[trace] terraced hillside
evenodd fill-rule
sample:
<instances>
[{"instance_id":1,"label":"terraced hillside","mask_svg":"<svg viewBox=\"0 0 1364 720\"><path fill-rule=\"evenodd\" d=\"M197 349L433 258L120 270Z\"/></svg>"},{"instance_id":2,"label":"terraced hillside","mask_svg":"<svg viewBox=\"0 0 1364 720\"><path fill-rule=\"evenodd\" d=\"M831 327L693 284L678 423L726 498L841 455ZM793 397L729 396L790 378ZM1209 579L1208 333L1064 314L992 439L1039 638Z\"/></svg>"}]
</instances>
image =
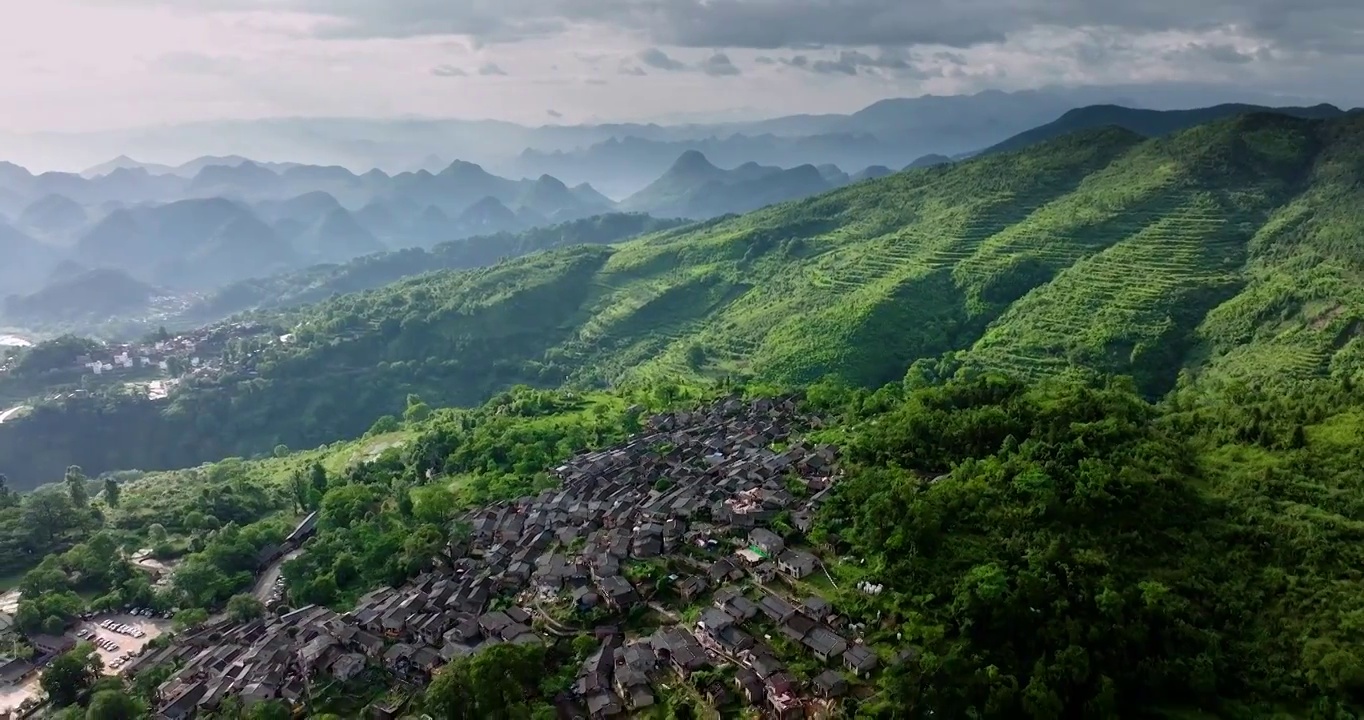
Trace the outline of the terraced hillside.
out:
<instances>
[{"instance_id":1,"label":"terraced hillside","mask_svg":"<svg viewBox=\"0 0 1364 720\"><path fill-rule=\"evenodd\" d=\"M1329 372L1333 363L1356 363L1364 254L1357 241L1364 226L1359 182L1364 169L1364 116L1321 121L1261 114L1226 120L1153 141L1115 128L1074 134L1025 151L899 174L743 216L665 232L613 247L577 250L506 263L482 275L436 275L321 306L303 318L306 327L326 327L342 308L365 314L365 363L448 356L459 359L460 372L448 377L450 400L468 401L505 382L618 382L641 378L745 374L786 382L806 382L833 373L856 385L898 380L914 360L951 354L960 365L1035 377L1078 368L1133 375L1150 394L1169 389L1181 369L1260 378ZM381 331L400 319L405 329L394 336ZM459 336L459 350L436 339ZM346 355L345 343L322 354Z\"/></svg>"},{"instance_id":2,"label":"terraced hillside","mask_svg":"<svg viewBox=\"0 0 1364 720\"><path fill-rule=\"evenodd\" d=\"M833 374L853 384L872 385L900 379L915 361L930 360L934 371L998 369L1033 378L1076 370L1131 374L1146 394L1161 395L1186 370L1195 377L1273 382L1356 370L1364 361L1359 335L1364 313L1364 115L1318 120L1254 113L1152 140L1115 128L1071 134L1028 149L861 182L818 197L654 234L619 245L571 248L508 261L479 271L434 273L278 317L296 332L296 342L219 381L190 388L166 411L167 421L194 435L177 446L218 448L202 458L265 452L278 443L301 447L359 434L379 415L400 412L407 392L434 404L472 404L509 385L596 384L742 375L794 384Z\"/></svg>"}]
</instances>

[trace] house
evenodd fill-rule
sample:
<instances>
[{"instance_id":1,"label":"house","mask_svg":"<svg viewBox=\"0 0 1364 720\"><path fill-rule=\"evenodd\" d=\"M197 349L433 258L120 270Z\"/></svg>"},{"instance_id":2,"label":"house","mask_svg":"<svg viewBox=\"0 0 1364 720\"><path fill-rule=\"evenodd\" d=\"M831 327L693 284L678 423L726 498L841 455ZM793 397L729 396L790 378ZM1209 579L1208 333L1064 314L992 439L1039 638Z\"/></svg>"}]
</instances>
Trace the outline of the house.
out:
<instances>
[{"instance_id":1,"label":"house","mask_svg":"<svg viewBox=\"0 0 1364 720\"><path fill-rule=\"evenodd\" d=\"M622 576L616 575L600 579L599 586L601 593L608 605L617 610L621 610L631 606L638 602L639 598L633 586Z\"/></svg>"},{"instance_id":2,"label":"house","mask_svg":"<svg viewBox=\"0 0 1364 720\"><path fill-rule=\"evenodd\" d=\"M706 572L712 585L718 586L728 582L738 581L744 577L744 570L728 558L722 558L711 565Z\"/></svg>"},{"instance_id":3,"label":"house","mask_svg":"<svg viewBox=\"0 0 1364 720\"><path fill-rule=\"evenodd\" d=\"M826 670L812 680L812 686L818 695L825 698L834 698L841 697L848 692L848 684L845 678L835 670Z\"/></svg>"},{"instance_id":4,"label":"house","mask_svg":"<svg viewBox=\"0 0 1364 720\"><path fill-rule=\"evenodd\" d=\"M827 662L842 655L847 648L847 641L826 627L820 626L813 628L801 641L822 661Z\"/></svg>"},{"instance_id":5,"label":"house","mask_svg":"<svg viewBox=\"0 0 1364 720\"><path fill-rule=\"evenodd\" d=\"M58 654L68 652L76 647L76 641L69 636L61 635L57 636L45 634L37 634L28 637L31 646L40 654L45 655Z\"/></svg>"},{"instance_id":6,"label":"house","mask_svg":"<svg viewBox=\"0 0 1364 720\"><path fill-rule=\"evenodd\" d=\"M343 682L358 676L364 669L366 665L365 657L356 653L346 653L337 657L328 668L328 673L335 679Z\"/></svg>"},{"instance_id":7,"label":"house","mask_svg":"<svg viewBox=\"0 0 1364 720\"><path fill-rule=\"evenodd\" d=\"M816 570L818 562L814 555L798 550L787 550L778 556L777 565L779 569L797 579L802 579L810 575Z\"/></svg>"},{"instance_id":8,"label":"house","mask_svg":"<svg viewBox=\"0 0 1364 720\"><path fill-rule=\"evenodd\" d=\"M866 677L877 668L879 661L877 654L865 645L855 644L847 648L843 655L843 664L858 677Z\"/></svg>"},{"instance_id":9,"label":"house","mask_svg":"<svg viewBox=\"0 0 1364 720\"><path fill-rule=\"evenodd\" d=\"M776 595L767 594L758 603L758 609L772 621L779 624L784 623L797 613L796 608L786 600Z\"/></svg>"},{"instance_id":10,"label":"house","mask_svg":"<svg viewBox=\"0 0 1364 720\"><path fill-rule=\"evenodd\" d=\"M716 592L713 598L713 604L733 617L738 621L745 621L754 618L759 612L759 607L735 588L723 588Z\"/></svg>"},{"instance_id":11,"label":"house","mask_svg":"<svg viewBox=\"0 0 1364 720\"><path fill-rule=\"evenodd\" d=\"M764 528L756 528L749 533L748 539L751 545L757 548L769 557L778 557L785 549L785 542L780 536L773 532Z\"/></svg>"},{"instance_id":12,"label":"house","mask_svg":"<svg viewBox=\"0 0 1364 720\"><path fill-rule=\"evenodd\" d=\"M477 619L478 628L483 636L490 639L500 637L504 628L514 624L514 622L505 612L497 611L493 611L484 614Z\"/></svg>"},{"instance_id":13,"label":"house","mask_svg":"<svg viewBox=\"0 0 1364 720\"><path fill-rule=\"evenodd\" d=\"M822 597L816 596L810 596L803 601L802 606L803 612L812 618L822 622L827 620L833 613L833 609L831 603Z\"/></svg>"},{"instance_id":14,"label":"house","mask_svg":"<svg viewBox=\"0 0 1364 720\"><path fill-rule=\"evenodd\" d=\"M762 681L752 669L742 668L735 673L735 683L738 693L749 705L760 706L765 702L765 691Z\"/></svg>"},{"instance_id":15,"label":"house","mask_svg":"<svg viewBox=\"0 0 1364 720\"><path fill-rule=\"evenodd\" d=\"M679 595L682 599L689 602L695 600L708 589L709 585L705 577L699 576L690 576L678 582L676 588Z\"/></svg>"},{"instance_id":16,"label":"house","mask_svg":"<svg viewBox=\"0 0 1364 720\"><path fill-rule=\"evenodd\" d=\"M799 613L794 613L778 626L779 631L794 642L802 642L816 627L815 621Z\"/></svg>"}]
</instances>

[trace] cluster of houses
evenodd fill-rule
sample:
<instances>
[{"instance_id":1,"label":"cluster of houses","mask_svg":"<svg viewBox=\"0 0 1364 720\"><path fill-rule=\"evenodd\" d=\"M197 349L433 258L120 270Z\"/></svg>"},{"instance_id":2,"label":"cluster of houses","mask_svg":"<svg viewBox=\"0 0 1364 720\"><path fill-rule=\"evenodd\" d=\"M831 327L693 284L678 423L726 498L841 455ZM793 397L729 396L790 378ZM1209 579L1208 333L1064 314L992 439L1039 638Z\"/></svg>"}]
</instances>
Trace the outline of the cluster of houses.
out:
<instances>
[{"instance_id":1,"label":"cluster of houses","mask_svg":"<svg viewBox=\"0 0 1364 720\"><path fill-rule=\"evenodd\" d=\"M581 667L571 700L587 717L615 717L655 703L653 687L664 673L687 677L722 663L739 667L732 684L700 688L716 702L742 700L781 718L802 717L811 703L845 694L849 686L839 668L864 676L877 668L877 654L846 635L829 602L815 596L796 603L768 587L777 577L798 580L823 571L816 556L789 545L772 527L779 516L805 531L836 479L837 450L793 440L793 434L819 424L819 419L800 415L792 399L728 400L697 410L650 417L646 430L619 447L579 455L555 470L562 485L538 495L475 510L459 521L469 530L449 552L453 560L399 588L381 588L366 595L346 614L310 607L236 627L221 622L186 636L140 665L178 660L181 668L160 687L160 717L182 719L213 708L230 694L249 702L270 697L296 702L320 673L344 682L371 665L383 666L403 682L420 687L440 666L494 643L545 643L543 634L563 635L562 626L542 609L545 603L611 618L643 604L704 607L695 623L664 623L653 634L626 642L617 632L596 630L603 643ZM759 637L779 631L829 668L804 687ZM636 587L627 577L630 566L661 558L695 571L670 575L666 594L654 585Z\"/></svg>"}]
</instances>

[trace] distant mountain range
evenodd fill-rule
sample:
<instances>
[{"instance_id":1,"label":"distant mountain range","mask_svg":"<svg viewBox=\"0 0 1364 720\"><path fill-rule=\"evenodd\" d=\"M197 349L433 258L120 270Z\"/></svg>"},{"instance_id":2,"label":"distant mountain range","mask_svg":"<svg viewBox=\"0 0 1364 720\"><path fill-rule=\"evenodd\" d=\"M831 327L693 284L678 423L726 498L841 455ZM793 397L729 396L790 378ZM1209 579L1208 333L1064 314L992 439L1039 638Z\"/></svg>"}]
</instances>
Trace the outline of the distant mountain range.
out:
<instances>
[{"instance_id":1,"label":"distant mountain range","mask_svg":"<svg viewBox=\"0 0 1364 720\"><path fill-rule=\"evenodd\" d=\"M115 269L140 282L178 292L205 291L242 280L402 248L425 247L466 237L518 232L623 210L661 217L704 219L819 193L859 179L889 173L885 167L870 168L851 176L835 166L784 168L747 163L731 170L721 170L696 151L686 151L660 178L619 204L585 182L571 187L550 174L518 181L495 175L474 163L455 161L436 173L423 170L389 175L375 169L359 175L340 167L258 163L244 158L205 158L174 168L143 166L123 156L94 169L106 174L32 173L15 164L0 164L0 186L12 217L0 238L15 260L0 272L1 294L28 294L40 289L54 266L66 259L85 269Z\"/></svg>"},{"instance_id":2,"label":"distant mountain range","mask_svg":"<svg viewBox=\"0 0 1364 720\"><path fill-rule=\"evenodd\" d=\"M754 121L673 124L627 123L528 127L507 122L434 119L301 118L217 121L89 133L0 134L0 153L33 167L83 169L92 177L119 168L193 176L204 165L232 165L246 157L365 169L377 166L391 173L424 169L434 173L447 165L438 158L462 158L502 175L535 178L547 173L572 186L586 181L617 200L636 191L665 171L683 151L698 150L723 168L750 162L785 167L832 164L849 170L878 164L898 169L927 154L954 156L977 151L1055 119L1073 108L1104 104L1161 110L1237 102L1271 106L1316 104L1320 99L1279 97L1227 85L1164 83L1051 88L1014 92L987 91L972 95L895 98L880 101L855 112L786 116ZM202 155L213 156L187 164L183 160ZM281 171L290 166L284 163L269 168Z\"/></svg>"},{"instance_id":3,"label":"distant mountain range","mask_svg":"<svg viewBox=\"0 0 1364 720\"><path fill-rule=\"evenodd\" d=\"M457 160L434 172L425 169L391 174L375 169L359 174L343 167L258 162L239 156L205 157L174 167L142 164L124 155L81 174L52 172L33 174L21 166L0 161L0 249L7 260L0 269L0 296L33 294L91 270L117 270L136 282L175 293L205 293L241 281L403 248L430 248L436 244L476 236L497 236L621 211L658 217L699 220L742 213L892 174L896 168L916 169L955 162L957 158L931 153L902 163L875 163L851 174L831 163L779 166L749 160L725 167L697 149L683 150L649 182L617 203L585 181L571 186L553 174L518 180L493 174L477 163ZM1114 126L1149 137L1264 108L1246 105L1222 105L1194 110L1158 111L1104 105L1076 109L973 154L987 154L1024 148L1074 131ZM887 132L903 103L889 102L852 115ZM1272 109L1276 113L1310 119L1329 119L1346 113L1331 105ZM811 118L790 128L821 125L829 119ZM81 271L51 274L65 261ZM680 147L675 140L658 140L670 148Z\"/></svg>"}]
</instances>

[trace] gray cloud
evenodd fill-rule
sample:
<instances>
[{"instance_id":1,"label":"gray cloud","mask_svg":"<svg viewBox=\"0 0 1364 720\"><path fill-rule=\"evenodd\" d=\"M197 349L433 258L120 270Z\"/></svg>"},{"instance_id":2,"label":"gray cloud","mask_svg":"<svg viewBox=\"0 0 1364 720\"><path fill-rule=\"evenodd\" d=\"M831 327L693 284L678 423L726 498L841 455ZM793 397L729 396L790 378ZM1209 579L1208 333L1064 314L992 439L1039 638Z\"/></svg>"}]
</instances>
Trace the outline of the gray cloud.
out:
<instances>
[{"instance_id":1,"label":"gray cloud","mask_svg":"<svg viewBox=\"0 0 1364 720\"><path fill-rule=\"evenodd\" d=\"M618 69L618 73L623 75L640 76L644 76L648 74L644 69L626 62L622 62Z\"/></svg>"},{"instance_id":2,"label":"gray cloud","mask_svg":"<svg viewBox=\"0 0 1364 720\"><path fill-rule=\"evenodd\" d=\"M827 58L812 59L807 55L802 54L780 59L779 62L790 67L821 74L838 74L852 76L857 75L864 70L873 70L922 78L941 74L941 71L933 72L921 70L915 62L911 62L912 56L900 51L887 49L874 56L855 50L846 50L838 52Z\"/></svg>"},{"instance_id":3,"label":"gray cloud","mask_svg":"<svg viewBox=\"0 0 1364 720\"><path fill-rule=\"evenodd\" d=\"M468 75L466 71L458 67L447 64L442 64L431 69L431 74L440 77L464 77Z\"/></svg>"},{"instance_id":4,"label":"gray cloud","mask_svg":"<svg viewBox=\"0 0 1364 720\"><path fill-rule=\"evenodd\" d=\"M723 53L718 52L703 60L699 65L699 69L706 74L713 77L732 76L740 74L740 70L735 66L727 55Z\"/></svg>"},{"instance_id":5,"label":"gray cloud","mask_svg":"<svg viewBox=\"0 0 1364 720\"><path fill-rule=\"evenodd\" d=\"M508 74L501 68L497 64L489 62L481 65L478 71L480 75L487 76L505 76Z\"/></svg>"},{"instance_id":6,"label":"gray cloud","mask_svg":"<svg viewBox=\"0 0 1364 720\"><path fill-rule=\"evenodd\" d=\"M553 109L548 109L546 112L549 117L557 119L562 118L563 114Z\"/></svg>"},{"instance_id":7,"label":"gray cloud","mask_svg":"<svg viewBox=\"0 0 1364 720\"><path fill-rule=\"evenodd\" d=\"M639 52L637 56L640 62L654 68L669 71L678 71L686 69L686 64L676 60L657 48L649 48Z\"/></svg>"},{"instance_id":8,"label":"gray cloud","mask_svg":"<svg viewBox=\"0 0 1364 720\"><path fill-rule=\"evenodd\" d=\"M940 45L962 48L1004 40L1008 35L1041 26L1107 28L1116 34L1183 30L1201 32L1214 28L1237 28L1283 47L1321 52L1364 54L1358 31L1364 24L1364 3L1354 0L1153 0L1138 3L1125 0L769 0L463 0L459 3L435 0L99 0L105 2L173 4L201 9L291 10L331 17L336 21L319 25L318 34L328 37L406 37L468 34L478 42L507 42L559 34L575 23L594 23L639 32L656 44L687 47L809 50L825 46L846 47Z\"/></svg>"},{"instance_id":9,"label":"gray cloud","mask_svg":"<svg viewBox=\"0 0 1364 720\"><path fill-rule=\"evenodd\" d=\"M1172 60L1185 59L1193 59L1210 61L1216 63L1241 65L1260 60L1272 59L1272 53L1265 47L1252 52L1243 52L1231 44L1221 43L1189 43L1185 47L1167 54L1167 58Z\"/></svg>"}]
</instances>

